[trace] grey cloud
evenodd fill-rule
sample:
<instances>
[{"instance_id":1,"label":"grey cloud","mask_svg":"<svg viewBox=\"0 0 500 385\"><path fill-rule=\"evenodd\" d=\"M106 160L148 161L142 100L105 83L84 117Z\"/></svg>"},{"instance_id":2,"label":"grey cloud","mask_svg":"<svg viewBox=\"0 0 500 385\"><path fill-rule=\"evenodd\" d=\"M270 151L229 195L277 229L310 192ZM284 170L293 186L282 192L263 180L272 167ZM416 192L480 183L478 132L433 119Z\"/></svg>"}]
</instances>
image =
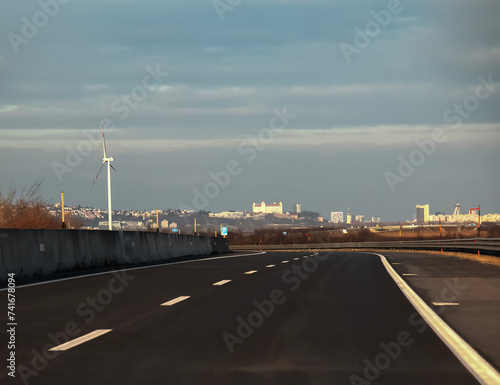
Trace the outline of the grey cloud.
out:
<instances>
[{"instance_id":1,"label":"grey cloud","mask_svg":"<svg viewBox=\"0 0 500 385\"><path fill-rule=\"evenodd\" d=\"M363 3L352 1L245 1L220 23L210 1L72 1L15 56L6 36L10 31L19 32L22 16L31 17L38 9L37 3L24 0L4 5L0 30L0 140L6 141L10 138L2 129L65 130L64 143L74 143L84 129L97 128L101 114L112 119L118 130L110 134L110 140L224 140L253 134L268 123L272 108L286 106L298 116L293 124L296 129L316 129L374 127L386 125L433 126L441 124L443 112L473 89L479 75L492 74L495 80L500 80L498 61L500 53L498 16L500 3L496 1L402 1L405 9L348 65L339 48L341 41L352 42L355 27L363 27L371 18L370 11L385 9L387 1ZM442 164L422 168L420 177L415 175L415 191L403 189L408 195L388 196L378 177L377 162L392 159L401 148L390 146L385 154L380 148L353 147L350 152L335 148L335 156L323 148L316 154L309 148L270 150L240 178L246 183L235 182L220 202L214 202L214 209L224 209L224 203L242 210L241 202L262 199L247 191L250 180L265 193L265 199L299 200L301 196L311 209L326 211L333 187L337 186L338 198L335 209L348 205L348 197L356 197L360 210L377 216L382 214L363 206L367 189L382 209L403 213L412 199L426 199L418 183L436 183L438 175L446 175L447 185L464 190L463 200L472 199L469 186L461 185L463 178L454 171L459 166L472 173L471 163L479 169L476 180L492 188L499 187L486 179L488 172L498 175L489 165L495 154L470 151L478 157L474 162L463 164L458 154L459 142L450 143ZM117 195L116 202L124 207L135 207L134 195L142 193L157 203L166 188L170 197L165 203L174 206L188 191L203 179L207 169L216 169L223 160L208 149L153 153L140 149L122 157L124 171L115 180L117 191L130 191L130 198ZM124 121L110 109L111 103L140 83L146 66L157 63L172 74L163 82L171 91L152 92ZM50 195L61 188L50 169L51 162L65 157L62 147L60 152L36 149L24 153L26 161L15 165L16 175L7 166L1 166L3 184L15 175L23 182L38 175L45 175ZM71 176L76 203L100 205L98 200L80 192L94 172L90 165L100 160L97 150ZM295 175L307 174L307 186L326 184L319 196L311 197L301 185L294 196L291 184L285 192L271 187L276 171L288 181ZM499 96L496 91L465 123L499 123ZM139 172L146 167L159 173L172 164L179 166L166 175L171 183L159 187ZM491 144L491 134L478 133L477 143ZM15 150L2 148L2 165ZM438 189L436 194L441 206L447 198L445 192ZM141 188L128 184L129 178L139 178ZM492 197L486 191L483 200L494 206ZM341 188L332 183L333 179L342 181ZM361 92L344 92L356 88Z\"/></svg>"}]
</instances>

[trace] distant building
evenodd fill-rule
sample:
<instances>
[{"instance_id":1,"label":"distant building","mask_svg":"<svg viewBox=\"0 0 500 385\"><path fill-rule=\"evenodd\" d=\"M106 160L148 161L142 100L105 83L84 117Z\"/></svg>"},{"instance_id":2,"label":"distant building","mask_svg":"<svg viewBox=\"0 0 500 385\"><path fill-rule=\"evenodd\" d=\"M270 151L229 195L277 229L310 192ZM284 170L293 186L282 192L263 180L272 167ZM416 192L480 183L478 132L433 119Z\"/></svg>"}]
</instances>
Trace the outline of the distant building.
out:
<instances>
[{"instance_id":1,"label":"distant building","mask_svg":"<svg viewBox=\"0 0 500 385\"><path fill-rule=\"evenodd\" d=\"M377 217L372 217L371 220L372 223L379 223L381 222L381 218Z\"/></svg>"},{"instance_id":2,"label":"distant building","mask_svg":"<svg viewBox=\"0 0 500 385\"><path fill-rule=\"evenodd\" d=\"M284 214L277 213L273 213L273 216L277 218L290 219L291 219L291 217L289 213L282 213Z\"/></svg>"},{"instance_id":3,"label":"distant building","mask_svg":"<svg viewBox=\"0 0 500 385\"><path fill-rule=\"evenodd\" d=\"M447 215L430 215L429 220L431 222L438 222L439 220L450 223L477 223L478 217L477 210L472 210L469 214ZM481 223L486 222L500 222L500 214L486 214L481 216Z\"/></svg>"},{"instance_id":4,"label":"distant building","mask_svg":"<svg viewBox=\"0 0 500 385\"><path fill-rule=\"evenodd\" d=\"M429 222L439 222L440 220L443 222L445 222L452 216L439 213L434 214L436 215L430 215L429 218Z\"/></svg>"},{"instance_id":5,"label":"distant building","mask_svg":"<svg viewBox=\"0 0 500 385\"><path fill-rule=\"evenodd\" d=\"M348 210L346 218L346 224L351 224L352 222L352 217L350 212L350 208L348 206Z\"/></svg>"},{"instance_id":6,"label":"distant building","mask_svg":"<svg viewBox=\"0 0 500 385\"><path fill-rule=\"evenodd\" d=\"M169 226L169 221L167 220L162 220L160 224L161 226L161 228L168 228Z\"/></svg>"},{"instance_id":7,"label":"distant building","mask_svg":"<svg viewBox=\"0 0 500 385\"><path fill-rule=\"evenodd\" d=\"M429 206L430 205L427 204L423 205L416 205L416 220L417 224L427 224L429 221Z\"/></svg>"},{"instance_id":8,"label":"distant building","mask_svg":"<svg viewBox=\"0 0 500 385\"><path fill-rule=\"evenodd\" d=\"M278 204L275 202L271 204L266 204L263 200L260 204L254 203L253 204L253 213L265 213L263 214L276 213L281 214L283 213L282 202L278 202L280 203Z\"/></svg>"},{"instance_id":9,"label":"distant building","mask_svg":"<svg viewBox=\"0 0 500 385\"><path fill-rule=\"evenodd\" d=\"M216 213L209 213L210 218L211 217L224 218L230 218L234 219L241 218L248 216L248 213L244 212L232 211L222 211L224 212Z\"/></svg>"},{"instance_id":10,"label":"distant building","mask_svg":"<svg viewBox=\"0 0 500 385\"><path fill-rule=\"evenodd\" d=\"M301 213L302 209L301 211L301 204L294 204L293 208L293 212L297 213Z\"/></svg>"},{"instance_id":11,"label":"distant building","mask_svg":"<svg viewBox=\"0 0 500 385\"><path fill-rule=\"evenodd\" d=\"M120 230L122 228L121 223L120 221L112 221L112 228L116 230ZM99 228L102 229L108 229L109 227L109 221L100 221L99 224Z\"/></svg>"},{"instance_id":12,"label":"distant building","mask_svg":"<svg viewBox=\"0 0 500 385\"><path fill-rule=\"evenodd\" d=\"M142 229L146 228L144 222L140 221L122 221L121 224L122 228L125 229Z\"/></svg>"},{"instance_id":13,"label":"distant building","mask_svg":"<svg viewBox=\"0 0 500 385\"><path fill-rule=\"evenodd\" d=\"M331 212L331 222L336 223L343 223L343 212Z\"/></svg>"},{"instance_id":14,"label":"distant building","mask_svg":"<svg viewBox=\"0 0 500 385\"><path fill-rule=\"evenodd\" d=\"M365 222L364 221L364 215L356 215L355 217L355 221L361 223Z\"/></svg>"}]
</instances>

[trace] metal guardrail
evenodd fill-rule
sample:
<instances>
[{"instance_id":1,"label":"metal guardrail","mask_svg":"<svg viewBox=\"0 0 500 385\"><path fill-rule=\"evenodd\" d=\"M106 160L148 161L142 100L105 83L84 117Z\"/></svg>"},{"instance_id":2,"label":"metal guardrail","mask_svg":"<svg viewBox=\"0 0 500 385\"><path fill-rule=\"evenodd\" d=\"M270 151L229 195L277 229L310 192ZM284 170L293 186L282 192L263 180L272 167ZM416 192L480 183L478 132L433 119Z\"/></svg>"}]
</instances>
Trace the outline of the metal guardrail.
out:
<instances>
[{"instance_id":1,"label":"metal guardrail","mask_svg":"<svg viewBox=\"0 0 500 385\"><path fill-rule=\"evenodd\" d=\"M403 241L371 242L360 242L328 243L297 244L283 245L230 245L230 250L234 251L249 250L306 250L313 249L317 250L326 249L403 249L430 250L437 250L474 252L481 251L488 252L488 254L500 254L500 238L474 238L470 239L457 239L435 240Z\"/></svg>"}]
</instances>

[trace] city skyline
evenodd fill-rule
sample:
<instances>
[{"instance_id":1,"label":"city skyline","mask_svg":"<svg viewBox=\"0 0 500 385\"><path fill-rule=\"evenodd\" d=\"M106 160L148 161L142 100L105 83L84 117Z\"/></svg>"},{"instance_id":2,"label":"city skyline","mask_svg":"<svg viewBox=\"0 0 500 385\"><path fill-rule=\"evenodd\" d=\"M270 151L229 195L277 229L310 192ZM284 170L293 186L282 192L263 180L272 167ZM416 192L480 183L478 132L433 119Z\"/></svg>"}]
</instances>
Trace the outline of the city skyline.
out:
<instances>
[{"instance_id":1,"label":"city skyline","mask_svg":"<svg viewBox=\"0 0 500 385\"><path fill-rule=\"evenodd\" d=\"M471 214L468 209L456 216L453 211L448 212L444 211L434 211L429 204L420 205L416 204L417 213L415 215L415 208L412 215L407 218L402 218L398 220L392 221L379 216L369 216L350 209L350 207L343 211L330 211L330 215L323 215L322 212L314 210L302 210L308 212L316 212L327 222L340 223L347 224L348 212L352 217L352 221L357 222L414 222L423 225L429 222L437 222L440 217L443 221L451 220L459 222L473 220L477 217L477 210L472 210ZM237 213L256 214L295 214L294 210L287 210L285 205L281 201L279 205L274 202L265 204L269 207L275 206L284 209L280 210L271 210L266 212L262 212L254 206L250 209L234 210L236 209L225 209L218 211L206 210L212 214ZM112 209L113 213L122 212L155 214L158 209L160 214L170 210L176 211L180 209L167 207L147 208ZM100 213L107 213L107 209L98 207L77 205L69 203L65 205L66 209L70 208L73 209L79 207L83 210L88 209L94 210ZM496 221L500 220L498 212L490 211L485 211L482 209L481 217L487 219L491 217ZM418 215L418 210L427 206L427 214L419 222ZM60 202L51 204L51 205L60 209ZM364 218L359 221L359 217ZM298 205L295 202L293 206ZM335 220L331 219L335 216ZM258 207L262 202L257 205Z\"/></svg>"}]
</instances>

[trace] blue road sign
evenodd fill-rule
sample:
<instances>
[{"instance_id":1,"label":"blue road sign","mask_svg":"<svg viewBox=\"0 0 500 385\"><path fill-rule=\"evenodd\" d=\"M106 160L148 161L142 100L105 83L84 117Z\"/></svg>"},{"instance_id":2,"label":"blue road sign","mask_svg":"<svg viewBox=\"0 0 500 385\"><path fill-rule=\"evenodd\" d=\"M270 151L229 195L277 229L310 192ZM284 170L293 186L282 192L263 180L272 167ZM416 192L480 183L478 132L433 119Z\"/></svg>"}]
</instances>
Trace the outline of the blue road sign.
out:
<instances>
[{"instance_id":1,"label":"blue road sign","mask_svg":"<svg viewBox=\"0 0 500 385\"><path fill-rule=\"evenodd\" d=\"M227 232L227 227L222 227L221 230L221 235L223 236L227 236L228 230Z\"/></svg>"}]
</instances>

